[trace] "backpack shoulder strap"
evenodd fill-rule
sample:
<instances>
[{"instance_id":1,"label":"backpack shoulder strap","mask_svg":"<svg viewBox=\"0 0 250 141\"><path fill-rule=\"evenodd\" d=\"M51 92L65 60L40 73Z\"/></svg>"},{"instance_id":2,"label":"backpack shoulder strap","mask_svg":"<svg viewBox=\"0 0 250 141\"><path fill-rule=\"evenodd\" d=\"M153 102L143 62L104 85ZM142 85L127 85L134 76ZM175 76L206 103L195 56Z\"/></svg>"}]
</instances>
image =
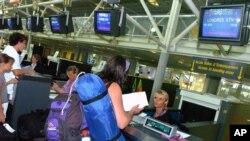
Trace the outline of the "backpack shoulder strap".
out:
<instances>
[{"instance_id":1,"label":"backpack shoulder strap","mask_svg":"<svg viewBox=\"0 0 250 141\"><path fill-rule=\"evenodd\" d=\"M104 97L108 94L107 89L103 92L103 93L95 97L85 101L82 101L83 106L84 105L87 105L93 102L103 98Z\"/></svg>"}]
</instances>

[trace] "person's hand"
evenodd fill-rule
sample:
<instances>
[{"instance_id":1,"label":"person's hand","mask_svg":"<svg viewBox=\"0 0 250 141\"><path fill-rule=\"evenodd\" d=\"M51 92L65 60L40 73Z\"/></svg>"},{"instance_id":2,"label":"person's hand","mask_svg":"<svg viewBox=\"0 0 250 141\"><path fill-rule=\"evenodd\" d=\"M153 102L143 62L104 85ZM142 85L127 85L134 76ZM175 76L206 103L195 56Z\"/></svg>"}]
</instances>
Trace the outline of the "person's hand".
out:
<instances>
[{"instance_id":1,"label":"person's hand","mask_svg":"<svg viewBox=\"0 0 250 141\"><path fill-rule=\"evenodd\" d=\"M10 79L7 83L10 84L15 84L19 81L15 78Z\"/></svg>"},{"instance_id":2,"label":"person's hand","mask_svg":"<svg viewBox=\"0 0 250 141\"><path fill-rule=\"evenodd\" d=\"M2 109L1 111L0 109L0 123L5 123L5 116Z\"/></svg>"},{"instance_id":3,"label":"person's hand","mask_svg":"<svg viewBox=\"0 0 250 141\"><path fill-rule=\"evenodd\" d=\"M57 90L59 87L57 83L56 82L52 82L52 88L53 90Z\"/></svg>"},{"instance_id":4,"label":"person's hand","mask_svg":"<svg viewBox=\"0 0 250 141\"><path fill-rule=\"evenodd\" d=\"M135 106L131 108L130 112L134 115L139 114L143 109L144 108L139 108L139 105L135 105Z\"/></svg>"},{"instance_id":5,"label":"person's hand","mask_svg":"<svg viewBox=\"0 0 250 141\"><path fill-rule=\"evenodd\" d=\"M28 70L28 75L34 76L35 75L35 71L33 70Z\"/></svg>"}]
</instances>

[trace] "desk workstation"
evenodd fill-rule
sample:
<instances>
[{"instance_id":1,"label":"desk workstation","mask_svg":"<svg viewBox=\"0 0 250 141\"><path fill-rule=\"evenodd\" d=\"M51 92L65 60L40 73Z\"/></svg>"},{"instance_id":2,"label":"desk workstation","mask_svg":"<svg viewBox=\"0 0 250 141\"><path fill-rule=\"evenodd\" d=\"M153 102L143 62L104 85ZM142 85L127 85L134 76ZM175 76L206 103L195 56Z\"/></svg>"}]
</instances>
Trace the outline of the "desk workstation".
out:
<instances>
[{"instance_id":1,"label":"desk workstation","mask_svg":"<svg viewBox=\"0 0 250 141\"><path fill-rule=\"evenodd\" d=\"M51 78L45 77L41 75L37 74L34 76L23 76L19 78L19 81L17 85L16 91L16 95L13 107L12 115L11 120L11 124L16 130L17 126L17 122L18 118L20 115L29 113L38 109L46 109L49 104L49 93Z\"/></svg>"},{"instance_id":2,"label":"desk workstation","mask_svg":"<svg viewBox=\"0 0 250 141\"><path fill-rule=\"evenodd\" d=\"M177 141L188 141L186 140L193 141L202 141L204 140L200 138L195 136L184 133L180 131L177 131L175 135L172 136L174 137L167 137L161 134L144 127L143 125L137 124L132 124L125 128L123 132L126 139L130 141L167 141L171 139L171 138L175 138L176 140ZM179 138L177 137L175 136L179 136ZM180 140L177 140L178 139Z\"/></svg>"}]
</instances>

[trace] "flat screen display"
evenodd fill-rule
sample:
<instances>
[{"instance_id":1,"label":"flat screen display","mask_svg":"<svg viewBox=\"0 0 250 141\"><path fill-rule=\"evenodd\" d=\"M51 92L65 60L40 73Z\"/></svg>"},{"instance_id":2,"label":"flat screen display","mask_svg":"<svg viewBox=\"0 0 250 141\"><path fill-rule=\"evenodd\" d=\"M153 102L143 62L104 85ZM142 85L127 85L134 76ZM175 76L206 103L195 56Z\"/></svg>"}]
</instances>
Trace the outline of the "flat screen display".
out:
<instances>
[{"instance_id":1,"label":"flat screen display","mask_svg":"<svg viewBox=\"0 0 250 141\"><path fill-rule=\"evenodd\" d=\"M145 123L145 127L146 126L153 128L158 131L162 132L168 135L170 135L170 134L172 130L173 129L165 125L155 121L156 120L152 120L148 118Z\"/></svg>"},{"instance_id":2,"label":"flat screen display","mask_svg":"<svg viewBox=\"0 0 250 141\"><path fill-rule=\"evenodd\" d=\"M209 121L214 121L216 113L216 110L203 106L192 103L187 101L183 101L181 111L182 115L183 113L184 119L183 118L185 124L186 121L187 122L192 122ZM207 114L202 114L202 113L206 113ZM196 113L198 114L193 114Z\"/></svg>"},{"instance_id":3,"label":"flat screen display","mask_svg":"<svg viewBox=\"0 0 250 141\"><path fill-rule=\"evenodd\" d=\"M155 119L149 117L148 116L144 122L143 127L147 128L151 130L161 134L168 138L169 138L176 135L177 129L177 127L176 126L172 126L166 123L164 123Z\"/></svg>"},{"instance_id":4,"label":"flat screen display","mask_svg":"<svg viewBox=\"0 0 250 141\"><path fill-rule=\"evenodd\" d=\"M231 38L235 39L239 38L240 34L241 24L243 19L242 18L243 11L241 7L232 7L234 8L229 7L227 8L221 8L205 9L202 21L203 21L202 29L202 37L224 38Z\"/></svg>"},{"instance_id":5,"label":"flat screen display","mask_svg":"<svg viewBox=\"0 0 250 141\"><path fill-rule=\"evenodd\" d=\"M98 12L96 15L96 26L97 30L101 31L110 32L111 30L111 13L107 12Z\"/></svg>"},{"instance_id":6,"label":"flat screen display","mask_svg":"<svg viewBox=\"0 0 250 141\"><path fill-rule=\"evenodd\" d=\"M57 17L51 17L51 27L54 33L55 32L60 32L60 25L59 18Z\"/></svg>"},{"instance_id":7,"label":"flat screen display","mask_svg":"<svg viewBox=\"0 0 250 141\"><path fill-rule=\"evenodd\" d=\"M26 28L27 30L31 30L32 22L31 23L31 19L32 18L28 17L26 23Z\"/></svg>"},{"instance_id":8,"label":"flat screen display","mask_svg":"<svg viewBox=\"0 0 250 141\"><path fill-rule=\"evenodd\" d=\"M8 18L7 21L8 29L11 30L22 30L22 22L21 18L13 17L12 18Z\"/></svg>"},{"instance_id":9,"label":"flat screen display","mask_svg":"<svg viewBox=\"0 0 250 141\"><path fill-rule=\"evenodd\" d=\"M7 22L9 29L13 29L13 25L12 20L10 17L8 20L7 18Z\"/></svg>"},{"instance_id":10,"label":"flat screen display","mask_svg":"<svg viewBox=\"0 0 250 141\"><path fill-rule=\"evenodd\" d=\"M210 6L202 7L201 10L200 14L199 33L199 40L202 41L212 41L221 43L226 44L236 45L240 45L244 44L245 38L244 40L245 32L244 27L246 23L244 22L248 19L245 18L245 7L244 3L239 5L226 5Z\"/></svg>"}]
</instances>

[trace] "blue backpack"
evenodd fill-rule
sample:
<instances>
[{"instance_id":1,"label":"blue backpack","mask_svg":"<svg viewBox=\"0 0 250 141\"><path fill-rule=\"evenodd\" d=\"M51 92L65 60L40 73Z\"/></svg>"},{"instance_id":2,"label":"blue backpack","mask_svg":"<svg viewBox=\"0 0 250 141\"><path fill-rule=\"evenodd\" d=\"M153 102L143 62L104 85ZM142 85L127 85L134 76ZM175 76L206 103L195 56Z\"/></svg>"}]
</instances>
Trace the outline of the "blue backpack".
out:
<instances>
[{"instance_id":1,"label":"blue backpack","mask_svg":"<svg viewBox=\"0 0 250 141\"><path fill-rule=\"evenodd\" d=\"M125 139L122 134L118 126L115 118L115 114L113 110L113 106L109 95L106 86L100 77L94 74L86 74L84 75L79 77L74 85L76 89L81 101L83 105L84 116L85 116L88 126L90 134L90 136L92 141L125 141Z\"/></svg>"}]
</instances>

